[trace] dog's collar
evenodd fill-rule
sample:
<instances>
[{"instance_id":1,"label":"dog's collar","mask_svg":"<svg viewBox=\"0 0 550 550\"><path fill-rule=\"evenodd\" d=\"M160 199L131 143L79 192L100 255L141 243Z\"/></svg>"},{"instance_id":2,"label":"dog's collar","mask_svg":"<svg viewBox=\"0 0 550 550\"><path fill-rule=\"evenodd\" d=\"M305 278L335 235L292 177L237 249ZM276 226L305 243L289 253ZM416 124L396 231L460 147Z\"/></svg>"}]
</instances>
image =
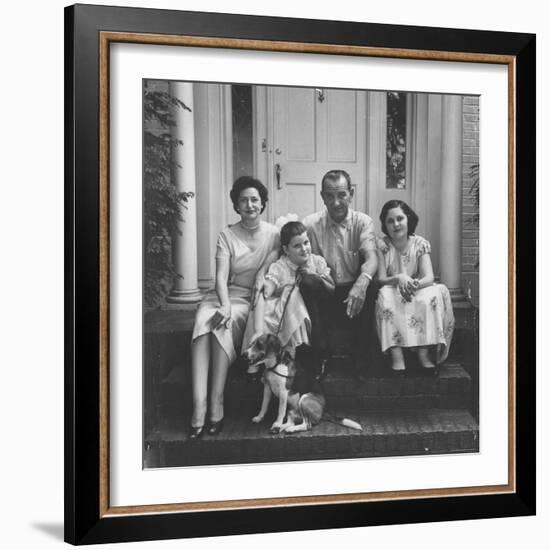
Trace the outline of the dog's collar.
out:
<instances>
[{"instance_id":1,"label":"dog's collar","mask_svg":"<svg viewBox=\"0 0 550 550\"><path fill-rule=\"evenodd\" d=\"M294 376L292 375L285 375L277 371L276 368L281 364L281 357L277 357L279 358L276 358L275 363L270 367L266 365L265 366L265 370L270 372L280 377L287 378L294 378Z\"/></svg>"},{"instance_id":2,"label":"dog's collar","mask_svg":"<svg viewBox=\"0 0 550 550\"><path fill-rule=\"evenodd\" d=\"M266 368L268 371L280 377L282 377L288 379L294 378L294 375L285 375L275 370L276 368L280 363L277 363L277 364L270 368Z\"/></svg>"}]
</instances>

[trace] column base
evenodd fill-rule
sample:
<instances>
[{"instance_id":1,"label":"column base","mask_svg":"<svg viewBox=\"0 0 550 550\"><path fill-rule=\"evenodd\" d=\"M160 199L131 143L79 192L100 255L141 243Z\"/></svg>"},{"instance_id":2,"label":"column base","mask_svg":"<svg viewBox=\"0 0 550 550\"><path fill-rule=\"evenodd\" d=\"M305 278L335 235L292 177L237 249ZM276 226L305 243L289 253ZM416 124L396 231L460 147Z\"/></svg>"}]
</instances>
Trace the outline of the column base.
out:
<instances>
[{"instance_id":1,"label":"column base","mask_svg":"<svg viewBox=\"0 0 550 550\"><path fill-rule=\"evenodd\" d=\"M166 297L166 302L169 304L182 304L193 305L198 303L202 299L202 295L198 288L197 289L183 290L174 290L170 295Z\"/></svg>"}]
</instances>

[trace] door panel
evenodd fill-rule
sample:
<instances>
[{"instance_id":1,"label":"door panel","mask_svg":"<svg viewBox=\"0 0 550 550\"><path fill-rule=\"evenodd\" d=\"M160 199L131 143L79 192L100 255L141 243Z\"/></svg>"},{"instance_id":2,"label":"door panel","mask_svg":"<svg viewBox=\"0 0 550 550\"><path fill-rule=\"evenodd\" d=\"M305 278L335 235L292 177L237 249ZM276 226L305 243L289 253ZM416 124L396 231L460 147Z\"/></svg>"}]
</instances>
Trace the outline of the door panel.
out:
<instances>
[{"instance_id":1,"label":"door panel","mask_svg":"<svg viewBox=\"0 0 550 550\"><path fill-rule=\"evenodd\" d=\"M286 118L286 123L277 128L286 138L286 160L291 161L309 161L314 162L316 158L316 110L314 90L299 88L289 88L282 94L277 94L280 98L281 104L276 105L275 118L280 116Z\"/></svg>"},{"instance_id":2,"label":"door panel","mask_svg":"<svg viewBox=\"0 0 550 550\"><path fill-rule=\"evenodd\" d=\"M296 213L300 220L309 214L315 211L321 207L319 203L322 202L317 190L317 186L315 182L304 183L286 182L288 202L292 209L292 213Z\"/></svg>"},{"instance_id":3,"label":"door panel","mask_svg":"<svg viewBox=\"0 0 550 550\"><path fill-rule=\"evenodd\" d=\"M339 90L330 90L326 92L327 100L327 158L328 162L353 163L357 161L357 99L355 91Z\"/></svg>"},{"instance_id":4,"label":"door panel","mask_svg":"<svg viewBox=\"0 0 550 550\"><path fill-rule=\"evenodd\" d=\"M350 173L354 190L353 209L365 212L373 219L376 233L381 233L379 214L384 203L391 199L400 199L410 204L420 216L418 232L432 242L432 260L437 274L439 267L439 225L441 134L441 95L409 94L407 106L407 168L405 189L386 188L386 167L387 93L346 90L278 87L259 87L256 96L257 135L256 164L259 176L268 186L270 197L265 217L272 222L282 215L293 213L301 218L324 207L320 194L322 177L329 169L344 169ZM280 165L280 180L276 178L276 164ZM267 142L262 146L264 135Z\"/></svg>"},{"instance_id":5,"label":"door panel","mask_svg":"<svg viewBox=\"0 0 550 550\"><path fill-rule=\"evenodd\" d=\"M354 207L364 205L366 177L366 93L361 91L337 90L322 90L310 88L274 88L268 88L268 120L273 121L268 154L268 169L273 208L271 214L272 221L289 213L297 214L301 218L322 208L322 200L320 196L322 176L330 169L343 169L349 172L356 192ZM277 164L281 177L277 180Z\"/></svg>"}]
</instances>

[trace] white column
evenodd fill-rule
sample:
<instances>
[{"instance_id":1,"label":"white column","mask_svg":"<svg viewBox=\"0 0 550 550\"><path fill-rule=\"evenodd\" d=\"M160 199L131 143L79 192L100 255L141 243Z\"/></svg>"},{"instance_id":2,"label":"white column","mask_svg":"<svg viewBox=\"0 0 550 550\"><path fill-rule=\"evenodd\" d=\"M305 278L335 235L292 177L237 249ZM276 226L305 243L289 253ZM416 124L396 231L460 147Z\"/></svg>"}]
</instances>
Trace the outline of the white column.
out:
<instances>
[{"instance_id":1,"label":"white column","mask_svg":"<svg viewBox=\"0 0 550 550\"><path fill-rule=\"evenodd\" d=\"M462 215L462 97L454 95L443 96L442 105L442 137L441 180L440 239L440 266L441 280L449 289L454 300L463 298L461 283L461 239Z\"/></svg>"},{"instance_id":2,"label":"white column","mask_svg":"<svg viewBox=\"0 0 550 550\"><path fill-rule=\"evenodd\" d=\"M196 198L195 151L194 118L193 84L182 82L170 82L170 94L181 101L190 108L191 112L178 106L172 108L172 114L175 125L171 129L172 138L181 141L184 145L173 145L172 150L172 177L179 192L189 192L195 194L186 204L186 208L182 208L182 221L178 223L178 228L181 233L173 236L173 242L172 251L175 270L182 277L176 277L174 287L167 301L171 303L192 304L198 302L201 296L198 286L197 237Z\"/></svg>"}]
</instances>

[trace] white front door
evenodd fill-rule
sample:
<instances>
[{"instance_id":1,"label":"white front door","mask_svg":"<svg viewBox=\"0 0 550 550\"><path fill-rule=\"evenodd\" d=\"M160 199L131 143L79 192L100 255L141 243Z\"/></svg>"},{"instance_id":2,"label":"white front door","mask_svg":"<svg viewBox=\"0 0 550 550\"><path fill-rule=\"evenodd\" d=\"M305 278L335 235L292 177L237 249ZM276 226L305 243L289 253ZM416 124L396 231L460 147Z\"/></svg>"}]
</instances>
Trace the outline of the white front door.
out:
<instances>
[{"instance_id":1,"label":"white front door","mask_svg":"<svg viewBox=\"0 0 550 550\"><path fill-rule=\"evenodd\" d=\"M265 219L272 222L289 213L297 214L300 219L323 208L320 192L322 175L332 169L344 169L350 174L355 194L353 208L365 212L373 219L376 233L381 234L379 215L384 202L393 199L400 199L408 203L418 214L420 219L417 232L431 241L434 270L439 272L439 222L441 135L441 96L434 94L407 94L406 151L407 158L405 186L401 188L388 187L386 177L387 93L370 91L256 86L255 90L254 153L255 173L269 188L269 201Z\"/></svg>"},{"instance_id":2,"label":"white front door","mask_svg":"<svg viewBox=\"0 0 550 550\"><path fill-rule=\"evenodd\" d=\"M265 176L270 193L271 206L268 217L271 221L290 213L297 214L300 220L307 215L323 208L320 192L322 176L331 169L344 169L350 174L355 193L355 207L362 210L366 207L366 92L362 91L310 88L270 87L266 89L267 133L267 142L265 154Z\"/></svg>"}]
</instances>

